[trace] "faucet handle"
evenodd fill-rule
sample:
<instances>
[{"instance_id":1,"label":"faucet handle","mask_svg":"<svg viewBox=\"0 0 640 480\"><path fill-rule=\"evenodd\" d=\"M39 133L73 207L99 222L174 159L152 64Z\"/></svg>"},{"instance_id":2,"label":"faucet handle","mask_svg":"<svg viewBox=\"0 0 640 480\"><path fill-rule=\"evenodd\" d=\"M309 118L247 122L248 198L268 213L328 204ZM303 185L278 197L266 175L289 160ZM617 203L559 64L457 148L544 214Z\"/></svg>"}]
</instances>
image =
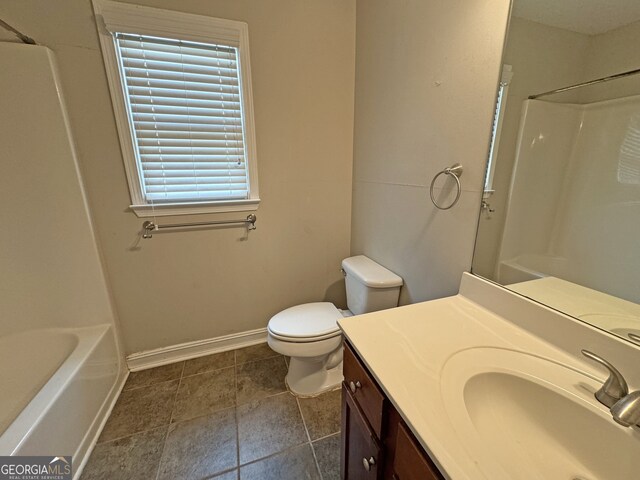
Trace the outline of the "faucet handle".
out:
<instances>
[{"instance_id":1,"label":"faucet handle","mask_svg":"<svg viewBox=\"0 0 640 480\"><path fill-rule=\"evenodd\" d=\"M636 391L629 394L615 404L611 409L611 413L615 421L621 425L628 427L634 426L640 424L640 391Z\"/></svg>"},{"instance_id":2,"label":"faucet handle","mask_svg":"<svg viewBox=\"0 0 640 480\"><path fill-rule=\"evenodd\" d=\"M608 378L600 389L595 394L596 399L601 403L610 408L619 400L627 395L628 395L628 386L623 376L611 363L599 356L589 351L583 349L581 352L585 357L595 361L608 369L610 374Z\"/></svg>"}]
</instances>

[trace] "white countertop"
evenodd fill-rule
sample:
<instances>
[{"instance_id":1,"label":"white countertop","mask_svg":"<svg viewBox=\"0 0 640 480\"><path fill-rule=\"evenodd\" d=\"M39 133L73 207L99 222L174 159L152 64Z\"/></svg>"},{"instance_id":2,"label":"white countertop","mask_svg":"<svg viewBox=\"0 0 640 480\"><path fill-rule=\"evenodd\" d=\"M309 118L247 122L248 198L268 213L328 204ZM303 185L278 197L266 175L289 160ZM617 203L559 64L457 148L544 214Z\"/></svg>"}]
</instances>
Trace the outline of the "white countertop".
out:
<instances>
[{"instance_id":1,"label":"white countertop","mask_svg":"<svg viewBox=\"0 0 640 480\"><path fill-rule=\"evenodd\" d=\"M341 319L339 324L349 342L353 346L387 395L444 475L453 480L490 478L478 467L482 459L473 457L464 447L449 420L441 397L440 384L440 373L449 358L462 350L479 347L495 347L527 352L600 376L597 370L576 357L494 313L461 294L452 297Z\"/></svg>"}]
</instances>

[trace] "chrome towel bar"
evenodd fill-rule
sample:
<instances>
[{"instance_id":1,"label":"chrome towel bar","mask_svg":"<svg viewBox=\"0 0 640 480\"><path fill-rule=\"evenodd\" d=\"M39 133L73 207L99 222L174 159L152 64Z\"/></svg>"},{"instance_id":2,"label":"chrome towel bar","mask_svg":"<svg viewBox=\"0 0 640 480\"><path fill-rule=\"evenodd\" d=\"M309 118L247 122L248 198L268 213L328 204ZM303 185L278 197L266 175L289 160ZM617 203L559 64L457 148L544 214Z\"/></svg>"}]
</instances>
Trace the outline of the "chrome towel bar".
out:
<instances>
[{"instance_id":1,"label":"chrome towel bar","mask_svg":"<svg viewBox=\"0 0 640 480\"><path fill-rule=\"evenodd\" d=\"M172 224L159 225L151 221L145 221L142 226L143 230L142 238L147 239L152 237L152 232L167 229L178 228L199 227L204 226L227 225L241 224L247 226L248 230L255 230L256 228L255 224L257 220L256 214L250 214L245 219L237 220L215 221Z\"/></svg>"}]
</instances>

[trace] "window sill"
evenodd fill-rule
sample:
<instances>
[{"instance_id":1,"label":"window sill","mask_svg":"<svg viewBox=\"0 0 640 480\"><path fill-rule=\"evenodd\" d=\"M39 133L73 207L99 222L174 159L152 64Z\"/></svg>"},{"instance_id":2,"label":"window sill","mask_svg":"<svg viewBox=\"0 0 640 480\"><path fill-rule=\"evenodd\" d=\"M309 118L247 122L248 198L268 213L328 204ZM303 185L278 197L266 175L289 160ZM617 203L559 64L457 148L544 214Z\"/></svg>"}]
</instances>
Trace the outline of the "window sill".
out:
<instances>
[{"instance_id":1,"label":"window sill","mask_svg":"<svg viewBox=\"0 0 640 480\"><path fill-rule=\"evenodd\" d=\"M129 207L137 216L142 218L147 217L170 216L235 212L256 211L258 207L261 199L250 199L248 200L236 200L211 203L207 202L179 203L153 204L153 206L149 204L145 205L132 205Z\"/></svg>"}]
</instances>

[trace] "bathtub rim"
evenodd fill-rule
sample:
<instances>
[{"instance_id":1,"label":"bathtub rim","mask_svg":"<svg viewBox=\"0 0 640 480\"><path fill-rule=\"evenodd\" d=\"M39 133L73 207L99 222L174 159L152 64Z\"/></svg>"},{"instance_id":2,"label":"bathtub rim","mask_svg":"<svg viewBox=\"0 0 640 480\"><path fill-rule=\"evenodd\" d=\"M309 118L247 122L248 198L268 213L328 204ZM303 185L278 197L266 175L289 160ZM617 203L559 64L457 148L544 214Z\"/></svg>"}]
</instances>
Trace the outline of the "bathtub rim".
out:
<instances>
[{"instance_id":1,"label":"bathtub rim","mask_svg":"<svg viewBox=\"0 0 640 480\"><path fill-rule=\"evenodd\" d=\"M122 392L130 372L127 368L124 368L124 362L120 359L118 376L109 394L105 399L90 428L86 433L75 455L72 466L73 472L73 480L79 480L83 471L87 464L102 432L106 423L110 416L116 403Z\"/></svg>"},{"instance_id":2,"label":"bathtub rim","mask_svg":"<svg viewBox=\"0 0 640 480\"><path fill-rule=\"evenodd\" d=\"M98 346L107 333L112 330L112 325L107 323L93 326L74 328L62 328L36 329L41 332L62 333L75 335L79 338L75 348L43 386L0 436L0 454L7 455L13 455L17 452L63 392L71 383L87 359Z\"/></svg>"}]
</instances>

